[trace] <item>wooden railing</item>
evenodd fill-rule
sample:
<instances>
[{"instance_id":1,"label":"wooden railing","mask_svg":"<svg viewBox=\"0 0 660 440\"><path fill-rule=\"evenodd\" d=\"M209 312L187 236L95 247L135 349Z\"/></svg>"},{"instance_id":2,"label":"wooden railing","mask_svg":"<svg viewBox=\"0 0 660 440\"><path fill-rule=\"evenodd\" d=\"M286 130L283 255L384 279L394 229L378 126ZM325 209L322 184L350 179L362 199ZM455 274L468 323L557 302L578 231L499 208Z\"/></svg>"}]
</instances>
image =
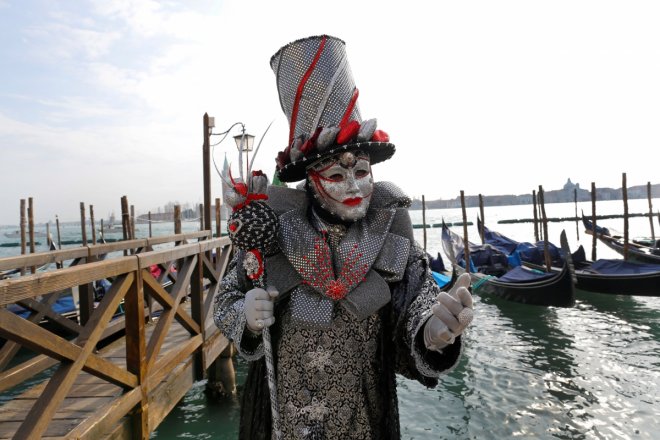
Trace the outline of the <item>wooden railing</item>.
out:
<instances>
[{"instance_id":1,"label":"wooden railing","mask_svg":"<svg viewBox=\"0 0 660 440\"><path fill-rule=\"evenodd\" d=\"M52 366L53 371L27 409L17 410L8 402L0 413L0 437L33 438L56 436L93 439L125 434L133 438L147 438L187 390L194 380L202 379L207 369L229 343L213 324L211 313L213 300L229 259L231 247L228 237L211 239L209 230L196 233L127 241L68 249L18 257L0 259L0 271L53 264L57 269L0 280L0 336L6 340L0 352L0 393L14 389ZM89 377L116 390L111 399L103 399L104 406L85 413L64 429L60 419L65 399L74 385ZM79 299L79 314L72 318L55 313L50 306L63 294L77 291ZM101 343L113 335L126 345L122 357L105 357ZM107 292L95 302L93 284L104 279L111 283ZM14 357L21 346L37 354L26 361L18 362ZM30 316L23 318L8 310L9 304L17 304L29 310ZM115 341L107 347L117 347ZM47 321L53 328L42 325Z\"/></svg>"}]
</instances>

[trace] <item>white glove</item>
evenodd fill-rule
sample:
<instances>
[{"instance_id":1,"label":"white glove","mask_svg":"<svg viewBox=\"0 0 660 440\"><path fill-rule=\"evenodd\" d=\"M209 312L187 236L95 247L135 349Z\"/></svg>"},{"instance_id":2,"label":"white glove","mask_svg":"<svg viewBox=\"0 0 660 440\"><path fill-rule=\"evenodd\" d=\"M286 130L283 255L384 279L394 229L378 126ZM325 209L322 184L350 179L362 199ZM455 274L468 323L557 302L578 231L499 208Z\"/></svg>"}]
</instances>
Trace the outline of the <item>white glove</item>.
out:
<instances>
[{"instance_id":1,"label":"white glove","mask_svg":"<svg viewBox=\"0 0 660 440\"><path fill-rule=\"evenodd\" d=\"M433 314L425 324L424 333L424 341L427 349L437 351L455 342L455 338L460 335L473 320L473 304L472 297L468 289L470 285L470 274L464 273L459 277L454 285L448 293L443 291L436 298L438 302L431 309Z\"/></svg>"},{"instance_id":2,"label":"white glove","mask_svg":"<svg viewBox=\"0 0 660 440\"><path fill-rule=\"evenodd\" d=\"M244 301L244 312L248 329L255 333L260 333L264 327L269 327L274 324L275 320L273 313L274 307L274 299L280 294L275 288L269 286L266 290L259 288L252 289L246 293Z\"/></svg>"}]
</instances>

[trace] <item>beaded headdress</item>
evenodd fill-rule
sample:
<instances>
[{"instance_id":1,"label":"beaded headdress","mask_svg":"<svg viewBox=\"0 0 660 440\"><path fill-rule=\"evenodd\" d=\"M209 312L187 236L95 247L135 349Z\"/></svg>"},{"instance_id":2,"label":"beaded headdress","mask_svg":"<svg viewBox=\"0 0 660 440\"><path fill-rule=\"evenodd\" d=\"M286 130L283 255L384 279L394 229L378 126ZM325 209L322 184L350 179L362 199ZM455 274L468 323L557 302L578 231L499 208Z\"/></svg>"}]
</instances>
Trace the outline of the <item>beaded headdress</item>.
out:
<instances>
[{"instance_id":1,"label":"beaded headdress","mask_svg":"<svg viewBox=\"0 0 660 440\"><path fill-rule=\"evenodd\" d=\"M281 107L289 121L290 129L287 147L278 154L276 161L280 180L284 182L294 182L305 178L307 168L322 159L344 151L361 150L369 154L372 165L388 159L395 153L395 146L390 142L387 133L377 129L376 119L362 120L357 100L359 95L346 56L345 43L340 39L326 35L301 39L285 45L272 56L270 63L275 74Z\"/></svg>"}]
</instances>

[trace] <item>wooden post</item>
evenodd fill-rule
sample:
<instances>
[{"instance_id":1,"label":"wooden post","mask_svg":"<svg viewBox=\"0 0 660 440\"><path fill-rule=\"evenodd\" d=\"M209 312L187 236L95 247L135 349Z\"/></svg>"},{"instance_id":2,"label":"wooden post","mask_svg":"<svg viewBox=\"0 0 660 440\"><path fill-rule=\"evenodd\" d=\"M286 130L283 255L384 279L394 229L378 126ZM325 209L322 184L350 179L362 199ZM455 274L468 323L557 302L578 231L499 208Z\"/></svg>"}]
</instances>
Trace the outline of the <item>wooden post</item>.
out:
<instances>
[{"instance_id":1,"label":"wooden post","mask_svg":"<svg viewBox=\"0 0 660 440\"><path fill-rule=\"evenodd\" d=\"M539 242L539 230L538 226L537 207L537 197L536 190L533 190L533 196L534 226L534 232L535 242Z\"/></svg>"},{"instance_id":2,"label":"wooden post","mask_svg":"<svg viewBox=\"0 0 660 440\"><path fill-rule=\"evenodd\" d=\"M235 395L237 391L236 387L235 372L233 362L233 344L229 344L225 350L220 355L210 366L208 372L207 390L215 397L226 397L231 395Z\"/></svg>"},{"instance_id":3,"label":"wooden post","mask_svg":"<svg viewBox=\"0 0 660 440\"><path fill-rule=\"evenodd\" d=\"M129 238L134 239L136 238L135 229L135 210L134 205L130 205L130 229L131 233Z\"/></svg>"},{"instance_id":4,"label":"wooden post","mask_svg":"<svg viewBox=\"0 0 660 440\"><path fill-rule=\"evenodd\" d=\"M181 224L181 210L180 205L175 205L174 208L174 233L177 234L181 234L182 229Z\"/></svg>"},{"instance_id":5,"label":"wooden post","mask_svg":"<svg viewBox=\"0 0 660 440\"><path fill-rule=\"evenodd\" d=\"M206 112L203 117L203 184L204 198L203 202L204 208L204 224L206 228L211 229L211 189L210 156L210 136L209 117ZM246 176L246 184L247 180L248 176ZM243 154L240 151L239 154Z\"/></svg>"},{"instance_id":6,"label":"wooden post","mask_svg":"<svg viewBox=\"0 0 660 440\"><path fill-rule=\"evenodd\" d=\"M33 198L29 196L28 201L28 221L29 231L30 249L30 253L33 254L35 250L34 215ZM31 266L31 273L35 274L36 270L36 266Z\"/></svg>"},{"instance_id":7,"label":"wooden post","mask_svg":"<svg viewBox=\"0 0 660 440\"><path fill-rule=\"evenodd\" d=\"M204 226L204 219L205 211L204 206L203 204L199 204L200 224L200 231L202 231L205 229ZM210 224L207 228L207 229L211 230Z\"/></svg>"},{"instance_id":8,"label":"wooden post","mask_svg":"<svg viewBox=\"0 0 660 440\"><path fill-rule=\"evenodd\" d=\"M148 232L150 239L152 236L152 224L151 211L149 211L148 214Z\"/></svg>"},{"instance_id":9,"label":"wooden post","mask_svg":"<svg viewBox=\"0 0 660 440\"><path fill-rule=\"evenodd\" d=\"M86 222L85 207L84 202L80 202L80 210L81 222L82 244L83 246L87 246L86 224Z\"/></svg>"},{"instance_id":10,"label":"wooden post","mask_svg":"<svg viewBox=\"0 0 660 440\"><path fill-rule=\"evenodd\" d=\"M89 205L90 217L90 221L92 237L92 244L95 245L97 244L96 235L95 221L94 214L94 210L93 205Z\"/></svg>"},{"instance_id":11,"label":"wooden post","mask_svg":"<svg viewBox=\"0 0 660 440\"><path fill-rule=\"evenodd\" d=\"M57 239L58 249L62 249L61 243L61 239L60 226L59 219L57 215L56 216L56 227Z\"/></svg>"},{"instance_id":12,"label":"wooden post","mask_svg":"<svg viewBox=\"0 0 660 440\"><path fill-rule=\"evenodd\" d=\"M461 205L462 209L463 227L464 251L464 256L466 268L466 272L470 274L471 268L470 251L469 246L467 226L467 220L465 202L464 192L462 189L460 192Z\"/></svg>"},{"instance_id":13,"label":"wooden post","mask_svg":"<svg viewBox=\"0 0 660 440\"><path fill-rule=\"evenodd\" d=\"M629 224L628 211L627 188L627 182L626 173L622 173L622 188L624 208L624 260L628 261L629 255Z\"/></svg>"},{"instance_id":14,"label":"wooden post","mask_svg":"<svg viewBox=\"0 0 660 440\"><path fill-rule=\"evenodd\" d=\"M206 330L204 319L204 259L201 253L197 257L195 266L190 281L191 318L200 326L203 341L207 341ZM205 369L204 367L206 363L203 349L198 349L193 356L193 372L195 380L202 380L205 376Z\"/></svg>"},{"instance_id":15,"label":"wooden post","mask_svg":"<svg viewBox=\"0 0 660 440\"><path fill-rule=\"evenodd\" d=\"M79 317L81 325L85 325L89 320L93 312L94 308L93 288L91 283L86 283L78 286L79 294ZM80 206L82 241L82 246L87 246L86 222L85 207L84 202L80 202Z\"/></svg>"},{"instance_id":16,"label":"wooden post","mask_svg":"<svg viewBox=\"0 0 660 440\"><path fill-rule=\"evenodd\" d=\"M122 227L123 236L123 240L127 240L129 238L130 222L128 210L128 203L127 196L123 195L121 199ZM124 256L128 256L127 250L124 250Z\"/></svg>"},{"instance_id":17,"label":"wooden post","mask_svg":"<svg viewBox=\"0 0 660 440\"><path fill-rule=\"evenodd\" d=\"M425 197L426 196L422 195L422 211L423 231L423 248L426 253L427 245L427 237L426 226L425 205Z\"/></svg>"},{"instance_id":18,"label":"wooden post","mask_svg":"<svg viewBox=\"0 0 660 440\"><path fill-rule=\"evenodd\" d=\"M27 245L26 232L26 226L27 222L26 217L26 199L20 199L20 221L21 255L26 254Z\"/></svg>"},{"instance_id":19,"label":"wooden post","mask_svg":"<svg viewBox=\"0 0 660 440\"><path fill-rule=\"evenodd\" d=\"M47 245L49 252L51 249L51 242L52 242L50 230L50 224L49 220L46 224L46 229Z\"/></svg>"},{"instance_id":20,"label":"wooden post","mask_svg":"<svg viewBox=\"0 0 660 440\"><path fill-rule=\"evenodd\" d=\"M579 223L578 218L577 199L577 188L574 188L574 200L575 214L576 234L577 239L579 242Z\"/></svg>"},{"instance_id":21,"label":"wooden post","mask_svg":"<svg viewBox=\"0 0 660 440\"><path fill-rule=\"evenodd\" d=\"M592 235L592 262L597 260L596 254L597 256L596 247L597 242L596 219L596 196L597 198L595 182L591 182L591 191L592 213L592 226L593 230Z\"/></svg>"},{"instance_id":22,"label":"wooden post","mask_svg":"<svg viewBox=\"0 0 660 440\"><path fill-rule=\"evenodd\" d=\"M485 244L484 229L485 224L484 211L484 205L483 198L482 194L479 194L479 206L480 212L481 224L479 228L479 232L482 242L482 244Z\"/></svg>"},{"instance_id":23,"label":"wooden post","mask_svg":"<svg viewBox=\"0 0 660 440\"><path fill-rule=\"evenodd\" d=\"M537 205L539 222L539 238L540 240L544 240L543 218L542 211L542 206L541 199L544 197L537 193L537 195L539 198Z\"/></svg>"},{"instance_id":24,"label":"wooden post","mask_svg":"<svg viewBox=\"0 0 660 440\"><path fill-rule=\"evenodd\" d=\"M215 201L215 206L216 228L216 237L220 237L221 235L221 203L220 198L216 198Z\"/></svg>"},{"instance_id":25,"label":"wooden post","mask_svg":"<svg viewBox=\"0 0 660 440\"><path fill-rule=\"evenodd\" d=\"M550 273L551 269L552 263L548 247L548 235L547 218L544 203L544 192L542 187L540 184L539 189L539 205L541 210L542 226L543 224L544 255L546 267L546 271Z\"/></svg>"},{"instance_id":26,"label":"wooden post","mask_svg":"<svg viewBox=\"0 0 660 440\"><path fill-rule=\"evenodd\" d=\"M147 356L145 326L143 284L141 270L137 270L135 274L136 278L131 285L124 299L126 340L126 367L128 371L136 375L139 384L144 386L147 378ZM132 412L132 437L145 439L149 438L148 413L148 397L145 391L139 404L136 405L136 410Z\"/></svg>"},{"instance_id":27,"label":"wooden post","mask_svg":"<svg viewBox=\"0 0 660 440\"><path fill-rule=\"evenodd\" d=\"M20 239L21 255L24 255L26 252L26 199L20 199ZM21 275L25 275L25 269L24 266L21 270Z\"/></svg>"},{"instance_id":28,"label":"wooden post","mask_svg":"<svg viewBox=\"0 0 660 440\"><path fill-rule=\"evenodd\" d=\"M652 242L654 248L656 245L653 217L654 216L652 210L653 210L652 203L652 194L651 183L647 181L647 194L649 210L649 218L651 233Z\"/></svg>"}]
</instances>

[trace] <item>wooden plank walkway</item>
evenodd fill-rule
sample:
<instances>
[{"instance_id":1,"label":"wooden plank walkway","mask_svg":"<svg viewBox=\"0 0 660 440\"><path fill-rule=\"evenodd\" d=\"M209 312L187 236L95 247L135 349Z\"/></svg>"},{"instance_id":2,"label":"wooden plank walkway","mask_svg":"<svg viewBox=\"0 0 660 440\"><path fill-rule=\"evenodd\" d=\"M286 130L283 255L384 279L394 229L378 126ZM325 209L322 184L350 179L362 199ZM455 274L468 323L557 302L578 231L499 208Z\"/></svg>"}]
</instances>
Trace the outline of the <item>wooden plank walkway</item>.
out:
<instances>
[{"instance_id":1,"label":"wooden plank walkway","mask_svg":"<svg viewBox=\"0 0 660 440\"><path fill-rule=\"evenodd\" d=\"M228 346L228 341L214 326L211 314L212 302L229 259L231 247L227 238L209 239L203 234L191 237L177 235L170 241L159 239L142 243L128 242L105 245L104 249L88 246L86 261L66 268L0 281L0 306L15 303L25 306L38 299L46 301L55 293L76 287L84 294L91 292L89 285L96 280L112 279L112 287L83 320L82 312L78 334L67 339L5 309L0 307L0 336L8 340L0 351L0 358L20 345L36 353L35 357L0 371L0 394L19 386L23 389L0 407L0 438L87 438L147 438L196 381L202 379L215 360ZM127 247L133 255L100 261L94 257ZM33 260L22 256L18 264L28 267L48 258L57 260L58 257L34 254ZM102 337L118 332L124 335L101 348ZM112 319L119 304L123 304L125 315ZM0 259L0 271L17 262ZM157 243L172 243L167 249L152 250ZM39 317L38 305L32 304L32 314ZM155 278L151 269L155 266L162 270ZM193 243L190 239L204 239Z\"/></svg>"}]
</instances>

